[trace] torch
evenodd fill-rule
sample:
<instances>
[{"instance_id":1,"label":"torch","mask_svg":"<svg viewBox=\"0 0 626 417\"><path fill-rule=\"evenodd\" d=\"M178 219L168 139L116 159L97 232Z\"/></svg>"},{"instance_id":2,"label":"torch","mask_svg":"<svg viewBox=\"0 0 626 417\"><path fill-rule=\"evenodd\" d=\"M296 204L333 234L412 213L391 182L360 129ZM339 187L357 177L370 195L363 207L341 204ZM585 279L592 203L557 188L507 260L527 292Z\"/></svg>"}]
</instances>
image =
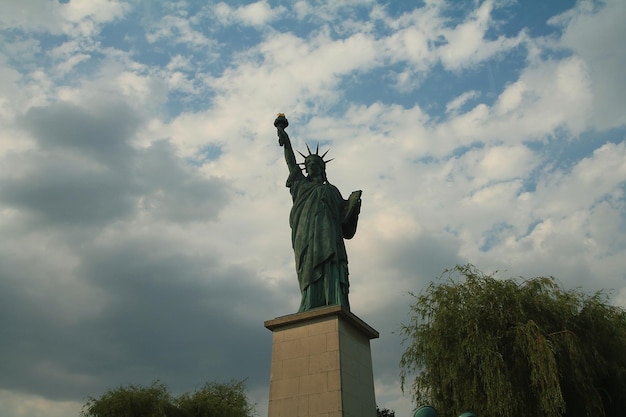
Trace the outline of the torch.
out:
<instances>
[{"instance_id":1,"label":"torch","mask_svg":"<svg viewBox=\"0 0 626 417\"><path fill-rule=\"evenodd\" d=\"M278 141L280 146L283 146L283 142L279 132L282 130L284 134L284 130L289 124L287 118L286 118L284 113L278 113L276 118L274 122L274 126L277 128L279 135L279 139Z\"/></svg>"}]
</instances>

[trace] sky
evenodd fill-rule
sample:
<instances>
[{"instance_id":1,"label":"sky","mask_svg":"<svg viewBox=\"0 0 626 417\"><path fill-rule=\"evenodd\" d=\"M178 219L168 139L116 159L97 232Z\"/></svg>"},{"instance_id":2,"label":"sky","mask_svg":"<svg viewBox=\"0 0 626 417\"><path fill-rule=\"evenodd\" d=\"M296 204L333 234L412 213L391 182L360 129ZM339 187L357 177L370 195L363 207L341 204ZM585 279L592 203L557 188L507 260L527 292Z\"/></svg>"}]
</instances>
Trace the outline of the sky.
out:
<instances>
[{"instance_id":1,"label":"sky","mask_svg":"<svg viewBox=\"0 0 626 417\"><path fill-rule=\"evenodd\" d=\"M381 333L371 344L377 405L395 410L398 417L411 415L411 393L400 390L399 361L404 347L399 330L408 317L411 297L457 264L470 263L501 278L555 276L566 289L608 290L611 304L626 307L626 24L626 1L495 0L477 1L275 0L247 1L0 0L0 367L0 416L77 416L88 397L125 384L148 385L157 378L175 393L191 391L211 381L245 380L258 417L266 417L272 340L262 322L296 312L300 301L288 223L291 198L285 183L288 172L273 124L277 112L285 112L294 149L306 152L306 144L328 152L327 178L347 196L354 190L363 190L363 204L356 236L348 242L351 311Z\"/></svg>"}]
</instances>

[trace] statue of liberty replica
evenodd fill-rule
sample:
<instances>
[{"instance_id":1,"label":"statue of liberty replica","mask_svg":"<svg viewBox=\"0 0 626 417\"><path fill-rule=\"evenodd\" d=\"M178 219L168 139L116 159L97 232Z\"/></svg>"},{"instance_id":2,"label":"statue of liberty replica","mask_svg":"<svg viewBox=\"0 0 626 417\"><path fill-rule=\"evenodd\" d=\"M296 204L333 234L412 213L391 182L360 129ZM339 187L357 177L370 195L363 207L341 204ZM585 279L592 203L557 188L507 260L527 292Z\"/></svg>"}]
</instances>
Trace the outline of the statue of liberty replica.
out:
<instances>
[{"instance_id":1,"label":"statue of liberty replica","mask_svg":"<svg viewBox=\"0 0 626 417\"><path fill-rule=\"evenodd\" d=\"M280 146L284 147L284 154L289 173L286 185L290 190L293 202L289 220L297 273L302 299L298 312L303 312L319 307L334 305L341 305L349 309L348 293L349 287L347 255L344 240L355 236L361 204L361 191L354 191L347 200L344 200L339 190L329 182L326 176L326 152L320 156L318 146L313 154L307 144L307 155L298 152L304 159L304 163L297 163L290 139L285 129L289 124L283 113L279 113L274 123L277 130Z\"/></svg>"}]
</instances>

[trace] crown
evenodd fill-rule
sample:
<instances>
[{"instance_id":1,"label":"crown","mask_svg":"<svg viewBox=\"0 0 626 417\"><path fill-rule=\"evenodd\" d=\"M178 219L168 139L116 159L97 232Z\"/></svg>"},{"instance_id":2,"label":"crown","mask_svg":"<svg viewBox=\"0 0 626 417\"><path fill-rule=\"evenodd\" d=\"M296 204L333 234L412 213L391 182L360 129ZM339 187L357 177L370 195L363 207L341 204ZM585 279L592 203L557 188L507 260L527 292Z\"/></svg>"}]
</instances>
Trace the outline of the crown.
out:
<instances>
[{"instance_id":1,"label":"crown","mask_svg":"<svg viewBox=\"0 0 626 417\"><path fill-rule=\"evenodd\" d=\"M308 144L305 143L306 147L307 147L308 155L304 155L302 152L298 151L299 154L304 158L304 162L302 163L298 163L298 165L302 166L301 170L305 170L305 167L307 159L318 159L322 161L324 165L334 159L325 160L323 159L329 151L330 149L325 152L320 156L319 153L319 144L317 145L315 153L312 153L308 145Z\"/></svg>"}]
</instances>

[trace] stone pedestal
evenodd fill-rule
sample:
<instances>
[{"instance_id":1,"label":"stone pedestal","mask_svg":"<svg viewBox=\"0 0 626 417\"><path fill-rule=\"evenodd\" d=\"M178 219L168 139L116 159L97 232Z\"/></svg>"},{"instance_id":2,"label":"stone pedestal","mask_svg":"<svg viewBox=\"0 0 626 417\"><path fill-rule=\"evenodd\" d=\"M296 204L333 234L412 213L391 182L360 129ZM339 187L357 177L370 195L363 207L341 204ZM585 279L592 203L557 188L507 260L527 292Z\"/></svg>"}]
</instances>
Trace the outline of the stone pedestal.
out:
<instances>
[{"instance_id":1,"label":"stone pedestal","mask_svg":"<svg viewBox=\"0 0 626 417\"><path fill-rule=\"evenodd\" d=\"M331 306L277 318L265 322L265 327L273 332L272 362L270 380L269 408L268 417L376 417L376 407L370 346L369 341L379 337L379 333L356 316L341 306Z\"/></svg>"}]
</instances>

